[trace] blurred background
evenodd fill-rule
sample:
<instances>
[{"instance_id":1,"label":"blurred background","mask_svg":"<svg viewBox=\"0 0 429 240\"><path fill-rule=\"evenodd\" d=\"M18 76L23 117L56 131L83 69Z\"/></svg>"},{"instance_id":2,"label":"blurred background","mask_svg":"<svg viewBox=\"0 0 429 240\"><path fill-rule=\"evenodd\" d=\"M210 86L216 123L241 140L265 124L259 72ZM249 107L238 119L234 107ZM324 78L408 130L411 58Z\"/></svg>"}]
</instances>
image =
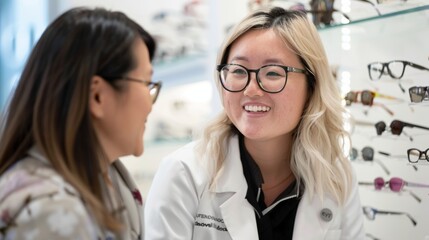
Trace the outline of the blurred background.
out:
<instances>
[{"instance_id":1,"label":"blurred background","mask_svg":"<svg viewBox=\"0 0 429 240\"><path fill-rule=\"evenodd\" d=\"M163 157L194 139L206 123L222 109L215 84L215 62L218 48L230 28L251 11L260 7L273 5L306 11L318 29L342 94L352 91L368 90L387 93L404 101L392 102L378 98L374 100L387 105L395 114L390 116L381 108L353 104L347 107L349 111L347 127L352 135L352 146L360 150L367 145L377 150L372 162L353 160L360 182L372 181L375 177L382 176L386 179L395 176L411 181L429 184L429 162L411 166L407 159L406 149L414 147L424 150L428 148L429 134L416 129L407 130L408 135L414 135L413 142L402 136L376 136L373 124L383 119L389 126L391 120L396 119L429 127L429 105L426 100L420 104L409 104L408 89L404 94L398 86L398 79L374 82L369 79L367 64L376 61L406 60L429 67L429 1L425 0L208 0L139 0L0 0L0 119L30 51L48 24L65 10L77 6L100 7L123 12L139 23L155 37L158 47L154 64L154 81L163 81L163 88L148 121L145 136L145 153L140 157L126 157L122 159L133 175L145 198L153 177ZM413 226L407 219L379 216L374 220L366 220L365 224L368 232L368 239L429 239L429 206L428 187L415 190L422 200L417 204L406 194L375 190L363 185L360 189L363 204L379 208L407 212L415 218L419 225ZM407 67L402 83L404 87L418 86L428 86L429 72ZM376 162L384 164L390 170L387 175ZM380 150L390 156L377 154Z\"/></svg>"}]
</instances>

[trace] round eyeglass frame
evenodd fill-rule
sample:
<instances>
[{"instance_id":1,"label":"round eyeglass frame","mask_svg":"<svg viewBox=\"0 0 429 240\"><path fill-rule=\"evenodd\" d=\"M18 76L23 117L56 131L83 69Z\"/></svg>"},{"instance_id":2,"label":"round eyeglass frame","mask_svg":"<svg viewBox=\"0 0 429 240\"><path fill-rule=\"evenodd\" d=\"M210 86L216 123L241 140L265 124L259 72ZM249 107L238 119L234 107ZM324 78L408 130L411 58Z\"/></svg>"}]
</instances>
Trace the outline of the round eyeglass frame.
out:
<instances>
[{"instance_id":1,"label":"round eyeglass frame","mask_svg":"<svg viewBox=\"0 0 429 240\"><path fill-rule=\"evenodd\" d=\"M254 72L256 75L256 80L261 90L268 93L277 93L281 92L285 88L288 78L288 73L290 72L301 73L306 75L310 74L308 70L293 67L276 64L271 64L265 65L257 69L249 69L239 64L219 64L221 65L217 65L216 70L218 71L219 75L219 79L223 88L228 91L231 92L240 92L246 89L246 87L250 84L251 78L251 77L250 73ZM285 72L285 78L283 86L278 90L276 91L270 91L264 88L262 84L262 82L259 77L259 73L261 69L271 66L274 66L282 68ZM237 66L242 68L246 71L247 75L247 81L243 88L239 90L231 90L227 88L224 84L223 76L221 72L225 69L224 68L230 66Z\"/></svg>"}]
</instances>

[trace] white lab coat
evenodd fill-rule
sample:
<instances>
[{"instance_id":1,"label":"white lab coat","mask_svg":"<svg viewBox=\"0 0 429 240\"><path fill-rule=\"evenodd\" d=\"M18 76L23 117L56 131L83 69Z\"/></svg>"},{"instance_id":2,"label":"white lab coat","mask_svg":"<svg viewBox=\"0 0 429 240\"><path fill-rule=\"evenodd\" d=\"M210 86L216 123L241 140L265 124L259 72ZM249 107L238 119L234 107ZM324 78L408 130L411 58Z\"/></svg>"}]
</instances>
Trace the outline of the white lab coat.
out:
<instances>
[{"instance_id":1,"label":"white lab coat","mask_svg":"<svg viewBox=\"0 0 429 240\"><path fill-rule=\"evenodd\" d=\"M234 136L230 140L229 144L230 148L215 188L209 189L210 176L201 159L197 159L194 150L195 143L187 145L168 156L162 163L154 179L145 204L145 240L174 240L178 239L185 240L191 239L204 240L220 239L225 240L258 240L258 235L254 209L245 198L247 190L247 184L241 164L238 137ZM354 179L354 184L349 199L342 208L330 198L325 198L322 202L317 195L312 200L305 191L297 209L293 236L293 240L319 240L324 239L335 240L355 240L364 239L363 216L356 179ZM327 220L321 216L322 210L332 212L332 218Z\"/></svg>"}]
</instances>

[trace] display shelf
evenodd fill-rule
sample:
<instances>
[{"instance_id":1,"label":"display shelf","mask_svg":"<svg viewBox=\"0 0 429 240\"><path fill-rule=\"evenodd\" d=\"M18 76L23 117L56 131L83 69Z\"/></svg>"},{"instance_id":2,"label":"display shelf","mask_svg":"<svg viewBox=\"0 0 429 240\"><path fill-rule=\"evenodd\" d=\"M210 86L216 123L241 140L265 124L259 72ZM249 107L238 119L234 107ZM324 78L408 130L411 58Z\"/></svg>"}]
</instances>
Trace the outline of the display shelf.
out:
<instances>
[{"instance_id":1,"label":"display shelf","mask_svg":"<svg viewBox=\"0 0 429 240\"><path fill-rule=\"evenodd\" d=\"M399 177L410 182L429 184L429 162L423 160L413 166L407 161L406 150L413 147L423 150L428 148L429 131L416 128L404 128L405 133L413 137L413 141L403 134L395 136L388 132L384 132L381 136L377 136L374 124L379 121L384 121L388 126L393 119L429 127L429 104L424 102L419 104L411 104L409 99L408 88L412 86L429 86L429 71L424 71L407 66L403 79L393 79L388 76L383 76L379 81L370 81L367 65L372 62L387 62L393 60L406 60L429 68L429 43L429 5L422 6L420 1L410 2L410 7L406 9L356 21L347 24L318 29L330 62L336 71L337 80L343 96L349 91L371 90L399 98L403 101L395 101L385 100L375 97L374 102L383 103L395 113L391 116L379 106L367 107L355 102L347 108L355 122L365 124L356 124L352 133L352 146L361 149L366 146L372 146L376 152L374 159L383 163L390 170L390 176L376 163L357 161L352 163L357 173L358 180L364 182L373 181L377 176L388 180L392 177ZM426 225L429 221L429 188L403 187L406 191L399 193L393 192L387 188L377 192L372 186L359 186L362 204L384 210L396 211L409 213L418 223L415 227L406 215L377 215L374 221L365 219L365 228L367 232L379 239L429 239L429 229ZM410 194L409 189L421 198L421 202L416 201ZM378 151L387 152L391 156L379 155ZM407 92L402 92L399 82Z\"/></svg>"}]
</instances>

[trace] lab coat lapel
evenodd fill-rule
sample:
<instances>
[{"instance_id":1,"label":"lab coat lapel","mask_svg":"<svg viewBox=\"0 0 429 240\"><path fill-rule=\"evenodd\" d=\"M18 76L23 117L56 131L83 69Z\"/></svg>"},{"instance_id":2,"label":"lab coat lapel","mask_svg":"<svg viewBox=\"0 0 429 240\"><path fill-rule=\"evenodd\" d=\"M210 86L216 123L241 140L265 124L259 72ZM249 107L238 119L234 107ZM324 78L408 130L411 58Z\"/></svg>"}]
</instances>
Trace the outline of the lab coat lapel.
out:
<instances>
[{"instance_id":1,"label":"lab coat lapel","mask_svg":"<svg viewBox=\"0 0 429 240\"><path fill-rule=\"evenodd\" d=\"M229 151L225 160L223 169L220 173L216 186L215 191L218 195L227 192L232 193L231 197L225 201L219 206L226 226L230 235L233 240L258 240L258 235L254 210L253 208L246 199L247 185L244 175L241 163L239 150L238 137L237 136L230 138Z\"/></svg>"},{"instance_id":2,"label":"lab coat lapel","mask_svg":"<svg viewBox=\"0 0 429 240\"><path fill-rule=\"evenodd\" d=\"M326 216L322 216L322 212L326 213L327 212L332 213L331 217L336 218L338 213L338 208L336 204L329 198L325 198L322 202L316 194L312 199L309 196L308 192L304 192L304 194L300 202L295 219L295 224L294 228L293 239L306 240L311 240L324 239L330 226L334 220L332 219L326 218Z\"/></svg>"}]
</instances>

